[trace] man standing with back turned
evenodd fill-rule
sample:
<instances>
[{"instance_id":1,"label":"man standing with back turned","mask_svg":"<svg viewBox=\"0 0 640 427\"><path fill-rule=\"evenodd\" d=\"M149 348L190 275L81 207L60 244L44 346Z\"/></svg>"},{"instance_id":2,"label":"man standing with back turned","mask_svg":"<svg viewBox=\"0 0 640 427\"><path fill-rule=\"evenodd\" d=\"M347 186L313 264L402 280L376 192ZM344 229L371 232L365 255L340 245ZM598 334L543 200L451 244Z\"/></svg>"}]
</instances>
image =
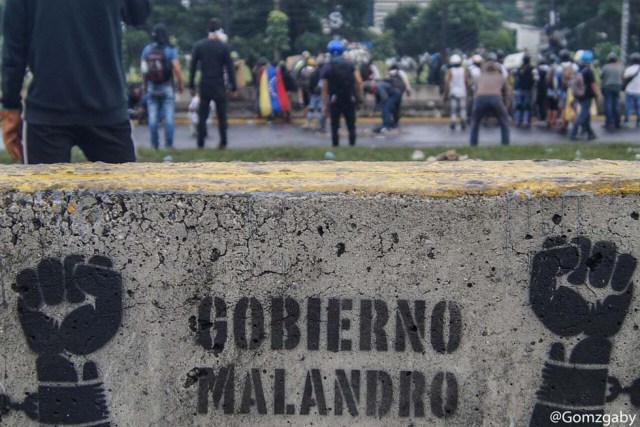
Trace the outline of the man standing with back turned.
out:
<instances>
[{"instance_id":1,"label":"man standing with back turned","mask_svg":"<svg viewBox=\"0 0 640 427\"><path fill-rule=\"evenodd\" d=\"M218 19L214 18L209 21L208 29L209 33L207 38L197 42L193 48L189 84L193 97L196 93L195 79L196 72L199 66L201 73L199 89L200 96L199 119L197 130L197 142L199 150L203 148L207 134L206 124L210 111L210 105L211 101L215 102L220 140L218 148L222 150L226 148L227 144L227 99L225 83L225 71L234 98L237 90L234 67L229 46L219 38L220 23Z\"/></svg>"},{"instance_id":2,"label":"man standing with back turned","mask_svg":"<svg viewBox=\"0 0 640 427\"><path fill-rule=\"evenodd\" d=\"M127 109L125 78L121 52L122 30L121 21L134 25L142 25L150 13L150 0L110 0L90 1L48 0L5 0L3 22L4 45L2 55L2 109L1 113L4 145L14 160L32 164L70 162L72 146L79 146L89 161L120 163L136 161ZM22 146L23 132L21 91L27 67L33 74L26 101L24 147Z\"/></svg>"}]
</instances>

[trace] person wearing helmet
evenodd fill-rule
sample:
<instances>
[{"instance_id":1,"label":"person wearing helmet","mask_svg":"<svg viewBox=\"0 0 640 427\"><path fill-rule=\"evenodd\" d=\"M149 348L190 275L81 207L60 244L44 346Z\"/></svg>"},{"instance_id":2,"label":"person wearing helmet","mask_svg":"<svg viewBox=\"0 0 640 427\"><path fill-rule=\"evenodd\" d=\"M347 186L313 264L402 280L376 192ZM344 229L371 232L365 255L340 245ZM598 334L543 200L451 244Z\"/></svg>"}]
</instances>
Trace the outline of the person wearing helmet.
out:
<instances>
[{"instance_id":1,"label":"person wearing helmet","mask_svg":"<svg viewBox=\"0 0 640 427\"><path fill-rule=\"evenodd\" d=\"M356 107L362 85L362 81L353 64L344 58L344 44L337 40L332 40L327 47L327 52L329 56L329 61L324 67L321 75L322 89L323 117L331 117L331 130L332 146L339 147L339 136L340 116L344 117L349 135L349 145L353 146L356 142Z\"/></svg>"},{"instance_id":2,"label":"person wearing helmet","mask_svg":"<svg viewBox=\"0 0 640 427\"><path fill-rule=\"evenodd\" d=\"M444 101L450 100L450 118L451 116L450 128L452 131L456 129L458 113L459 111L461 129L465 131L467 120L467 98L470 86L470 77L467 69L462 66L462 59L459 54L455 54L450 57L449 62L450 66L445 78L445 86L443 96Z\"/></svg>"},{"instance_id":3,"label":"person wearing helmet","mask_svg":"<svg viewBox=\"0 0 640 427\"><path fill-rule=\"evenodd\" d=\"M515 78L516 102L515 120L518 127L530 128L533 91L536 81L534 69L531 65L530 57L525 55L523 58L523 65L517 70Z\"/></svg>"},{"instance_id":4,"label":"person wearing helmet","mask_svg":"<svg viewBox=\"0 0 640 427\"><path fill-rule=\"evenodd\" d=\"M607 62L601 72L601 82L605 108L605 118L604 129L620 129L621 125L620 100L620 93L622 88L624 68L620 63L615 52L610 52L607 57Z\"/></svg>"},{"instance_id":5,"label":"person wearing helmet","mask_svg":"<svg viewBox=\"0 0 640 427\"><path fill-rule=\"evenodd\" d=\"M478 79L478 86L474 99L472 113L470 142L471 146L478 146L479 128L480 123L487 115L493 115L497 117L501 128L501 141L503 145L509 145L509 116L506 107L505 99L510 97L508 82L503 76L499 64L495 61L489 60L483 67L482 73ZM496 57L493 55L489 55L490 60Z\"/></svg>"},{"instance_id":6,"label":"person wearing helmet","mask_svg":"<svg viewBox=\"0 0 640 427\"><path fill-rule=\"evenodd\" d=\"M580 69L574 78L570 83L570 88L579 105L579 110L578 115L573 125L570 137L571 140L578 140L578 131L581 127L587 134L588 140L595 140L597 137L591 126L591 106L593 101L599 99L599 89L591 65L593 61L593 53L589 50L585 50L582 54L580 64Z\"/></svg>"},{"instance_id":7,"label":"person wearing helmet","mask_svg":"<svg viewBox=\"0 0 640 427\"><path fill-rule=\"evenodd\" d=\"M640 128L640 52L633 52L630 56L631 65L625 69L624 75L625 97L625 113L624 124L628 126L631 114L635 109L636 115L636 128Z\"/></svg>"}]
</instances>

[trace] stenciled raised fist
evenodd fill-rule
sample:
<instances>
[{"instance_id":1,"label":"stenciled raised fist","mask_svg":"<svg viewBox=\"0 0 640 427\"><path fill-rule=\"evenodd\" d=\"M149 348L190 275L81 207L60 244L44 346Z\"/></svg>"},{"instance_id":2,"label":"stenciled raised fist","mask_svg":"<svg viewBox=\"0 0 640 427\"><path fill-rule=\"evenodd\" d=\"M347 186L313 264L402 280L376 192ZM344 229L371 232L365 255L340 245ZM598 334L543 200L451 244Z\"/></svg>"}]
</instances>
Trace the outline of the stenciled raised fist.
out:
<instances>
[{"instance_id":1,"label":"stenciled raised fist","mask_svg":"<svg viewBox=\"0 0 640 427\"><path fill-rule=\"evenodd\" d=\"M583 335L567 357L564 344L560 342L552 343L549 357L543 368L541 386L537 393L537 401L531 419L531 426L549 426L552 413L570 410L574 414L603 414L605 404L624 392L632 392L631 388L622 390L615 380L609 377L609 365L613 344L611 339L620 330L627 315L632 298L634 286L632 280L637 264L636 258L629 254L619 254L614 243L602 241L594 244L587 238L579 237L568 242L563 236L545 240L542 250L534 256L531 267L530 286L530 301L533 312L548 330L563 338ZM601 422L587 425L602 425ZM562 421L555 425L565 425Z\"/></svg>"},{"instance_id":2,"label":"stenciled raised fist","mask_svg":"<svg viewBox=\"0 0 640 427\"><path fill-rule=\"evenodd\" d=\"M29 347L38 354L37 362L38 392L28 396L22 404L14 404L14 408L24 410L30 418L46 424L108 426L109 413L103 387L96 364L91 360L84 362L81 378L69 355L87 356L106 345L116 334L121 324L123 305L122 295L123 287L121 275L112 269L112 263L108 258L96 256L85 262L84 256L67 256L63 261L51 258L44 259L34 268L21 271L16 278L15 290L20 294L17 305L18 316Z\"/></svg>"},{"instance_id":3,"label":"stenciled raised fist","mask_svg":"<svg viewBox=\"0 0 640 427\"><path fill-rule=\"evenodd\" d=\"M618 254L616 244L608 242L598 242L593 245L589 239L582 237L574 239L569 243L562 237L548 239L543 246L543 250L535 255L531 268L530 299L532 309L543 324L552 332L562 337L571 337L582 333L592 337L611 337L618 332L626 316L632 298L633 284L631 280L636 268L637 262L636 258L629 254Z\"/></svg>"}]
</instances>

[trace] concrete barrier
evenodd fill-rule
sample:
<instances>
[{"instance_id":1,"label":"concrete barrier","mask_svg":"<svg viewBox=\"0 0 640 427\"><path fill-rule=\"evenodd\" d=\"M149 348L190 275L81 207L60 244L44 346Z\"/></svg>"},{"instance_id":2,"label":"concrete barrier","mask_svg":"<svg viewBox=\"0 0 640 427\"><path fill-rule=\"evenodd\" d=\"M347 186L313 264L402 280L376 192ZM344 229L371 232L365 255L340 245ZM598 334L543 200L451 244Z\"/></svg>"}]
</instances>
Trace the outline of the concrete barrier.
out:
<instances>
[{"instance_id":1,"label":"concrete barrier","mask_svg":"<svg viewBox=\"0 0 640 427\"><path fill-rule=\"evenodd\" d=\"M639 306L634 281L640 245L640 168L632 162L469 162L441 164L385 163L240 164L11 167L0 168L0 410L2 425L149 426L345 426L511 426L534 425L571 425L629 425L640 422Z\"/></svg>"}]
</instances>

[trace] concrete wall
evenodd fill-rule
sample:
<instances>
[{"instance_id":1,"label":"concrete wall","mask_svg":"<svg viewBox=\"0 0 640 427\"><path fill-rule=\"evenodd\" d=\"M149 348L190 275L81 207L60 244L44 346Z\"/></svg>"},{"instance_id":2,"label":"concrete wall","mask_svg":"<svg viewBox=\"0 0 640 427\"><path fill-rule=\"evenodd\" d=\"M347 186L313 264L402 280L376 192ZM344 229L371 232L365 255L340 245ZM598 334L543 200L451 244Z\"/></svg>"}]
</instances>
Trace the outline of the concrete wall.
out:
<instances>
[{"instance_id":1,"label":"concrete wall","mask_svg":"<svg viewBox=\"0 0 640 427\"><path fill-rule=\"evenodd\" d=\"M639 308L634 282L640 245L640 174L634 162L463 162L446 164L338 163L2 167L0 176L0 393L4 393L2 425L227 426L324 425L401 426L494 426L548 425L551 412L637 417L640 405Z\"/></svg>"}]
</instances>

